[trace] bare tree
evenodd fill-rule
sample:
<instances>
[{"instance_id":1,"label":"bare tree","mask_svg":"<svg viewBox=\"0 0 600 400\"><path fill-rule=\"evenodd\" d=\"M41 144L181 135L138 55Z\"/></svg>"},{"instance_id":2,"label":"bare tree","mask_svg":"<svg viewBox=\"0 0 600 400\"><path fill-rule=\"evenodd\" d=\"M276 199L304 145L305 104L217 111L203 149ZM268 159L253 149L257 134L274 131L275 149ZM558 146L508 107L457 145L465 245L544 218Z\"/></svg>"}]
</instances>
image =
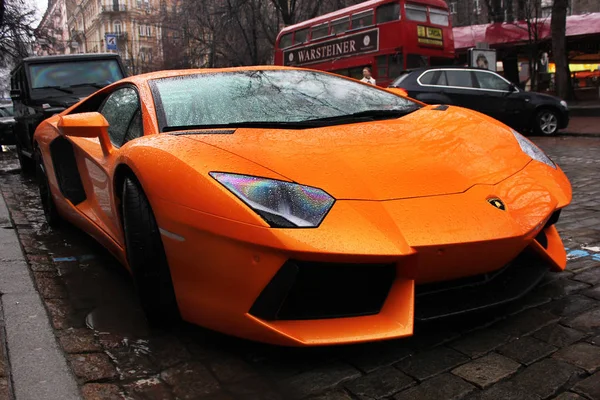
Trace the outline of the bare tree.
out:
<instances>
[{"instance_id":1,"label":"bare tree","mask_svg":"<svg viewBox=\"0 0 600 400\"><path fill-rule=\"evenodd\" d=\"M27 56L30 51L30 47L34 31L33 26L35 22L35 9L29 5L23 0L2 0L0 9L2 14L2 19L0 23L0 66L5 66Z\"/></svg>"},{"instance_id":2,"label":"bare tree","mask_svg":"<svg viewBox=\"0 0 600 400\"><path fill-rule=\"evenodd\" d=\"M176 4L169 9L165 9L162 17L163 37L163 47L173 56L164 58L169 67L213 67L246 65L271 63L276 37L283 26L302 21L344 7L361 2L361 0L325 0L321 1L303 0L208 0L200 2L196 0L177 0Z\"/></svg>"},{"instance_id":3,"label":"bare tree","mask_svg":"<svg viewBox=\"0 0 600 400\"><path fill-rule=\"evenodd\" d=\"M555 80L556 92L558 96L564 99L568 99L572 98L572 89L566 47L566 20L568 5L568 0L554 0L552 8L551 26L552 40L552 52L556 67Z\"/></svg>"}]
</instances>

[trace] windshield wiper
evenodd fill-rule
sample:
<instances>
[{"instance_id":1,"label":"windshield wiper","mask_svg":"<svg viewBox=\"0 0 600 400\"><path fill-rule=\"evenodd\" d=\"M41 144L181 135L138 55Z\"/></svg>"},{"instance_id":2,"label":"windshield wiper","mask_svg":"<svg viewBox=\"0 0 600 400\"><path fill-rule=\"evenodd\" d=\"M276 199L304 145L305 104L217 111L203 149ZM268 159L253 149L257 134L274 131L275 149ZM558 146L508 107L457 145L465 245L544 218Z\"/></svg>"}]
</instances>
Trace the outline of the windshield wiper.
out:
<instances>
[{"instance_id":1,"label":"windshield wiper","mask_svg":"<svg viewBox=\"0 0 600 400\"><path fill-rule=\"evenodd\" d=\"M71 94L74 92L70 90L60 86L46 86L42 87L37 87L33 89L55 89L61 91L65 93Z\"/></svg>"},{"instance_id":2,"label":"windshield wiper","mask_svg":"<svg viewBox=\"0 0 600 400\"><path fill-rule=\"evenodd\" d=\"M409 114L419 109L419 107L412 107L414 108L403 109L383 110L379 109L373 110L368 110L354 113L308 120L301 122L330 122L341 121L372 120L387 119L398 118Z\"/></svg>"},{"instance_id":3,"label":"windshield wiper","mask_svg":"<svg viewBox=\"0 0 600 400\"><path fill-rule=\"evenodd\" d=\"M162 132L167 132L191 130L213 129L228 128L291 128L289 129L312 127L321 125L310 120L308 121L289 122L259 121L237 122L221 124L193 125L189 125L167 126L163 127Z\"/></svg>"},{"instance_id":4,"label":"windshield wiper","mask_svg":"<svg viewBox=\"0 0 600 400\"><path fill-rule=\"evenodd\" d=\"M70 87L74 88L76 87L91 86L97 88L102 88L107 85L103 85L98 83L79 83L81 84L70 85Z\"/></svg>"}]
</instances>

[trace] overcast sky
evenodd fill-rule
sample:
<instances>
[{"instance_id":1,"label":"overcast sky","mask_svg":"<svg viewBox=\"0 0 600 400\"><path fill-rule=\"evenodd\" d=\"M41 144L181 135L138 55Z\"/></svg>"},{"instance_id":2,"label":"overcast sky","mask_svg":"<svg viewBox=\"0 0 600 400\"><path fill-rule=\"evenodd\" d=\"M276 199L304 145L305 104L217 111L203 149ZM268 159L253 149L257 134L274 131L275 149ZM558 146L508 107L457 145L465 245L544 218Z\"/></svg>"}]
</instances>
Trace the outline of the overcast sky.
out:
<instances>
[{"instance_id":1,"label":"overcast sky","mask_svg":"<svg viewBox=\"0 0 600 400\"><path fill-rule=\"evenodd\" d=\"M34 4L38 11L37 16L38 24L41 19L46 9L48 4L48 0L28 0L33 4Z\"/></svg>"}]
</instances>

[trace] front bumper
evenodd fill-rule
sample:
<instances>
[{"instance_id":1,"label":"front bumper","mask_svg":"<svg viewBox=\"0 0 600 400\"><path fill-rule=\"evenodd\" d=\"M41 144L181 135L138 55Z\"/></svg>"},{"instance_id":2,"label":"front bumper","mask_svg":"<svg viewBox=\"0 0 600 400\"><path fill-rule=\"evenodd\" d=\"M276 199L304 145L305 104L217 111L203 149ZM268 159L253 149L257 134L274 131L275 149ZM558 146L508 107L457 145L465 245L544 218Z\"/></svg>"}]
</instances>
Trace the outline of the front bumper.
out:
<instances>
[{"instance_id":1,"label":"front bumper","mask_svg":"<svg viewBox=\"0 0 600 400\"><path fill-rule=\"evenodd\" d=\"M568 109L561 108L561 113L559 123L559 129L563 129L567 128L568 125L570 120L570 114Z\"/></svg>"},{"instance_id":2,"label":"front bumper","mask_svg":"<svg viewBox=\"0 0 600 400\"><path fill-rule=\"evenodd\" d=\"M160 226L181 314L187 321L222 332L254 340L283 345L322 345L364 342L412 335L414 318L430 319L470 311L511 301L526 293L548 269L559 271L566 266L566 255L560 238L553 224L555 212L570 202L570 187L561 172L533 161L519 173L495 185L476 185L460 194L378 202L339 200L318 229L273 229L241 223L184 208L157 198L150 198ZM511 263L513 273L506 291L495 290L496 295L477 296L473 288L465 288L464 300L452 305L443 303L433 297L415 296L415 289L422 295L422 285L493 274ZM505 211L494 208L485 200L491 196L500 198L508 205ZM536 261L533 269L518 267L525 254ZM379 269L371 277L368 268ZM480 289L487 290L491 286L481 285Z\"/></svg>"}]
</instances>

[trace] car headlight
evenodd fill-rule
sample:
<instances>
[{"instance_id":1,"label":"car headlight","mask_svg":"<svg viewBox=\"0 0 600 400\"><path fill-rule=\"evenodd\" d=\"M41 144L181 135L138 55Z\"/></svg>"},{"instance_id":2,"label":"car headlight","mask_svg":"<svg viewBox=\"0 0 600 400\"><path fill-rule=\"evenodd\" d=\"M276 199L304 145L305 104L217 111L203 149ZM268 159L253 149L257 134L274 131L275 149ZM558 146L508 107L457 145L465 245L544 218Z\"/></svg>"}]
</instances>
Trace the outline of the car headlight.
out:
<instances>
[{"instance_id":1,"label":"car headlight","mask_svg":"<svg viewBox=\"0 0 600 400\"><path fill-rule=\"evenodd\" d=\"M301 185L294 183L258 177L236 174L216 172L210 172L209 174L251 208L268 223L271 227L280 228L307 227L318 227L335 202L335 199L321 189Z\"/></svg>"},{"instance_id":2,"label":"car headlight","mask_svg":"<svg viewBox=\"0 0 600 400\"><path fill-rule=\"evenodd\" d=\"M568 108L567 102L563 100L561 100L560 103L560 105L566 109Z\"/></svg>"},{"instance_id":3,"label":"car headlight","mask_svg":"<svg viewBox=\"0 0 600 400\"><path fill-rule=\"evenodd\" d=\"M529 156L533 159L543 163L551 167L556 169L556 164L538 147L529 140L519 133L511 129L511 131L519 144L523 152Z\"/></svg>"}]
</instances>

